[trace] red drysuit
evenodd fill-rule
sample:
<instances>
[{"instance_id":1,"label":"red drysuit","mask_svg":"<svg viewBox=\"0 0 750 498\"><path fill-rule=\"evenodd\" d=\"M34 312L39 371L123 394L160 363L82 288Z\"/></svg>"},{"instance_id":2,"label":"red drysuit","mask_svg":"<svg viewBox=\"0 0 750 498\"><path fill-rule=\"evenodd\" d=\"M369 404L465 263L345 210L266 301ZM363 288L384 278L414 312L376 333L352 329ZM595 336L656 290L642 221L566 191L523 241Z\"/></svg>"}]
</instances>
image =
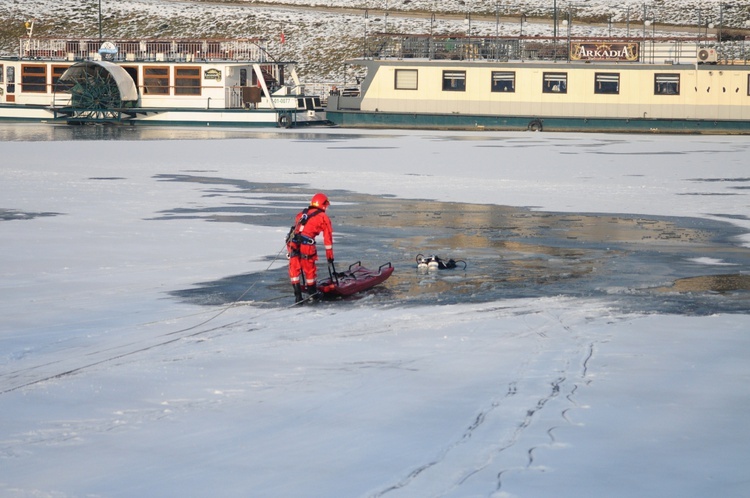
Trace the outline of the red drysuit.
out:
<instances>
[{"instance_id":1,"label":"red drysuit","mask_svg":"<svg viewBox=\"0 0 750 498\"><path fill-rule=\"evenodd\" d=\"M315 239L322 231L326 254L327 261L334 260L333 245L333 235L331 221L324 209L310 206L297 215L294 236L287 246L289 261L289 274L292 285L299 284L301 275L304 274L305 283L306 287L315 286L317 274L316 261L318 259Z\"/></svg>"}]
</instances>

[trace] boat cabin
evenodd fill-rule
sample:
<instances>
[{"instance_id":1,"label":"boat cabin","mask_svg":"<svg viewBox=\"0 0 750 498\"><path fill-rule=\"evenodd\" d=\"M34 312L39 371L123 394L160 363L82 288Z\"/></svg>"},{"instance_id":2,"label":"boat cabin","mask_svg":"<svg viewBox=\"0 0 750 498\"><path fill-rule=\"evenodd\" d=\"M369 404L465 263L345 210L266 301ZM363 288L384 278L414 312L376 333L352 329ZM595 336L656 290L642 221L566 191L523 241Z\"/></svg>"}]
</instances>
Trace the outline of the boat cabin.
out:
<instances>
[{"instance_id":1,"label":"boat cabin","mask_svg":"<svg viewBox=\"0 0 750 498\"><path fill-rule=\"evenodd\" d=\"M284 120L295 121L301 117L312 117L323 110L319 97L306 95L297 75L294 62L275 61L267 54L264 42L256 39L236 40L118 40L102 42L97 40L35 38L28 37L20 39L18 57L0 59L0 119L9 118L84 120L152 120L166 117L165 112L179 112L183 121L195 119L199 122L218 119L217 114L191 117L184 113L189 110L267 111L274 124Z\"/></svg>"}]
</instances>

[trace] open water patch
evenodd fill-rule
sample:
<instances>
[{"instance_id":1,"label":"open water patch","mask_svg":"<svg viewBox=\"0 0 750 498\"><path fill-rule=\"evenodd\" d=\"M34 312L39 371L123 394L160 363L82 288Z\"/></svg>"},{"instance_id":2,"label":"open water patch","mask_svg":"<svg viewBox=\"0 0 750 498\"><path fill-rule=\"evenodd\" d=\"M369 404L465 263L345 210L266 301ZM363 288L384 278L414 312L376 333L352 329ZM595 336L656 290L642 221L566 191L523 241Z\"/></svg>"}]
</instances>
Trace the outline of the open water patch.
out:
<instances>
[{"instance_id":1,"label":"open water patch","mask_svg":"<svg viewBox=\"0 0 750 498\"><path fill-rule=\"evenodd\" d=\"M339 190L326 192L332 203L328 211L334 226L337 271L357 261L372 269L390 261L396 269L387 282L346 302L389 305L459 304L518 298L553 297L608 298L614 308L630 311L699 314L722 312L747 312L750 308L750 290L747 285L750 268L750 249L741 246L737 237L745 232L731 223L707 219L586 213L557 213L494 205L444 202L368 195ZM284 233L315 191L300 184L255 183L236 179L184 174L156 176L157 181L186 182L202 185L203 195L227 199L218 207L178 206L160 213L152 220L199 219L209 222L234 223L277 227ZM270 270L229 276L210 282L197 282L193 287L174 292L174 296L197 304L226 305L241 299L265 306L287 306L293 301L285 261L269 255ZM466 261L466 268L425 272L417 270L416 256L420 254ZM732 267L730 274L705 261L720 261ZM319 279L328 275L325 259L319 260ZM279 238L279 249L283 250L284 240Z\"/></svg>"}]
</instances>

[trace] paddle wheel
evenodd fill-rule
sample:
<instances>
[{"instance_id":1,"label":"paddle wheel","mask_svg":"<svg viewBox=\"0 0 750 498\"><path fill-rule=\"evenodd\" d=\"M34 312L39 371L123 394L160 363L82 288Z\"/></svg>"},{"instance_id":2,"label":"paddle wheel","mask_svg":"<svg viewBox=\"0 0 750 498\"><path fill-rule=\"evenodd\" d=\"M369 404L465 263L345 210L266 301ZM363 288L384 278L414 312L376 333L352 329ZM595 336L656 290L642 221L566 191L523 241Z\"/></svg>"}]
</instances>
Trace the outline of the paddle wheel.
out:
<instances>
[{"instance_id":1,"label":"paddle wheel","mask_svg":"<svg viewBox=\"0 0 750 498\"><path fill-rule=\"evenodd\" d=\"M71 66L59 79L55 86L55 102L67 102L55 110L69 122L112 122L121 120L123 109L133 107L134 103L132 97L127 99L123 95L123 78L115 72L122 69L114 65L101 62L95 63L88 62Z\"/></svg>"}]
</instances>

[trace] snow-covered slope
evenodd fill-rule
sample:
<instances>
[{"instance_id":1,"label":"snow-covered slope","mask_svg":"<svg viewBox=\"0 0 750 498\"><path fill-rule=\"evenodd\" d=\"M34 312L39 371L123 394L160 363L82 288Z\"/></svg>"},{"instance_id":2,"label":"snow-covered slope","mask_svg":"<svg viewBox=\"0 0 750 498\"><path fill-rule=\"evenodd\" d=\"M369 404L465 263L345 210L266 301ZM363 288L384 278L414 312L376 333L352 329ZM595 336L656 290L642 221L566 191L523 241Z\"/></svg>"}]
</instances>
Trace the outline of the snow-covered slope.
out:
<instances>
[{"instance_id":1,"label":"snow-covered slope","mask_svg":"<svg viewBox=\"0 0 750 498\"><path fill-rule=\"evenodd\" d=\"M524 35L552 35L553 0L496 1L492 0L450 0L438 2L431 0L378 1L346 0L270 0L262 3L249 0L222 1L180 0L132 0L125 2L102 0L102 30L105 37L233 37L262 36L273 40L272 50L276 56L299 61L301 73L306 81L341 81L344 59L360 54L365 26L365 8L368 15L370 32L447 33L465 33L468 26L464 19L471 13L471 33L510 36L520 32L519 16L526 13L529 22L524 23ZM594 0L572 3L561 1L557 2L559 19L570 14L573 35L588 33L599 35L637 33L643 28L643 18L655 22L657 27L666 24L706 27L709 22L718 26L721 18L724 26L745 27L745 19L750 19L750 7L743 4L724 5L718 0L668 0L646 4L633 0ZM0 21L5 28L0 30L0 50L10 54L17 49L17 38L25 34L23 22L36 18L35 33L39 35L98 37L98 3L75 0L15 0L0 2ZM429 15L435 12L435 22L431 27ZM282 31L287 43L279 43ZM610 28L608 21L620 24ZM596 22L597 26L589 26L586 22ZM495 14L502 18L497 24Z\"/></svg>"}]
</instances>

